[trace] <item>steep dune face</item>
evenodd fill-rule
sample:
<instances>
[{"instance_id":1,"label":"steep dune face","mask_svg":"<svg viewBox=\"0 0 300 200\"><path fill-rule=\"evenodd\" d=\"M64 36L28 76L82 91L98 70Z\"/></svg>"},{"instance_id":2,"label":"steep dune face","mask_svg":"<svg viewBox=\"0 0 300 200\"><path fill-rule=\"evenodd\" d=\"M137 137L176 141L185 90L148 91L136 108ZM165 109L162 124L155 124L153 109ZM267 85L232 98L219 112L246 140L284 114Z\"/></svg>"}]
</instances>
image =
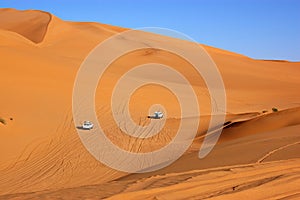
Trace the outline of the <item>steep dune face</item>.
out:
<instances>
[{"instance_id":1,"label":"steep dune face","mask_svg":"<svg viewBox=\"0 0 300 200\"><path fill-rule=\"evenodd\" d=\"M11 9L2 9L0 13L0 29L3 29L11 31L19 34L35 43L39 43L42 42L47 31L48 25L51 20L51 16L49 13L38 11L18 11Z\"/></svg>"},{"instance_id":2,"label":"steep dune face","mask_svg":"<svg viewBox=\"0 0 300 200\"><path fill-rule=\"evenodd\" d=\"M47 13L38 11L20 11L9 9L0 9L0 53L1 57L0 80L2 95L0 99L0 118L5 120L6 124L0 123L0 195L8 194L3 199L21 196L15 193L40 192L29 194L28 198L49 196L70 199L69 191L62 188L74 188L71 193L78 197L90 194L87 198L96 196L97 191L100 198L116 195L121 192L126 192L125 198L154 198L161 195L161 191L168 191L172 197L184 198L202 195L204 197L215 197L218 189L231 197L236 193L228 190L228 180L234 177L237 188L250 188L244 195L253 194L256 186L272 180L271 175L280 176L279 170L286 164L296 171L300 170L290 161L279 162L262 166L265 161L275 161L282 160L299 158L299 108L300 102L299 87L300 63L264 61L251 59L245 56L207 46L204 47L217 65L223 78L227 95L227 123L219 142L210 155L200 161L197 155L209 122L210 112L209 93L202 79L194 75L193 71L186 70L191 66L174 55L149 49L133 52L116 60L104 80L107 84L104 88L97 90L96 99L97 114L109 115L109 103L101 101L102 96L109 98L109 89L127 67L154 61L170 65L182 71L192 83L202 109L201 124L195 141L187 153L172 165L154 173L135 175L126 174L109 168L99 162L85 149L78 136L72 114L72 91L77 72L83 60L96 45L113 35L127 30L123 28L95 23L67 22ZM172 138L178 125L178 103L157 87L147 87L133 95L130 110L133 120L139 121L147 112L148 108L153 102L150 94L160 91L155 97L167 105L168 110L175 117L168 120L168 131L161 137L162 141L139 141L117 136L119 129L112 120L101 119L108 132L108 136L120 147L130 148L137 152L160 148ZM207 174L208 179L217 178L224 180L222 188L215 187L219 181L210 184L212 191L201 194L197 192L200 186L205 185L205 179L192 170L203 170L199 174ZM165 44L184 45L188 47L191 43L180 40L152 34L139 32ZM256 172L248 168L236 167L236 174L228 173L222 175L223 170L210 172L209 168L224 166L228 172L233 168L229 165L250 164L260 171ZM168 74L160 71L160 75L164 81L180 85L180 81L169 79ZM138 80L149 80L148 73L140 73L131 78ZM252 177L259 176L265 172L271 176L261 180ZM294 188L285 187L286 194L293 195ZM270 113L273 106L279 108L280 112ZM185 174L195 178L195 182L191 183ZM127 46L132 46L132 41L124 39ZM295 178L295 183L300 179L288 173L288 177ZM142 190L147 190L149 195L144 196ZM262 110L267 110L268 114L262 114ZM182 195L176 196L178 190ZM285 182L285 178L277 180ZM137 181L143 177L143 182ZM174 177L172 173L179 173ZM49 193L43 190L52 190ZM273 193L276 197L281 195ZM287 172L289 167L285 166Z\"/></svg>"},{"instance_id":3,"label":"steep dune face","mask_svg":"<svg viewBox=\"0 0 300 200\"><path fill-rule=\"evenodd\" d=\"M290 126L299 125L300 123L300 119L297 117L300 113L300 109L299 107L297 108L289 109L279 112L264 115L260 116L247 120L239 122L235 122L233 121L227 126L224 128L222 136L221 141L224 140L237 139L235 138L258 133L260 133L275 130Z\"/></svg>"}]
</instances>

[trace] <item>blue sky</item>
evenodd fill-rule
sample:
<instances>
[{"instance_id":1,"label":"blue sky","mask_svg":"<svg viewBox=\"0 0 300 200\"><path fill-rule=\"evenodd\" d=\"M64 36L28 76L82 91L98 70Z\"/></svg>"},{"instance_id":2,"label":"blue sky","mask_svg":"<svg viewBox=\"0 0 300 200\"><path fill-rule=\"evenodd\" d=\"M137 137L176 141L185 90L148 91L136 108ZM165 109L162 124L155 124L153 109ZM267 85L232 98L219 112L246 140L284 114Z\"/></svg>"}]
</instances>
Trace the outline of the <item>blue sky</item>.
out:
<instances>
[{"instance_id":1,"label":"blue sky","mask_svg":"<svg viewBox=\"0 0 300 200\"><path fill-rule=\"evenodd\" d=\"M82 0L84 1L69 0L0 0L0 7L5 8L9 7L19 9L35 9L47 11L65 20L78 21L93 21L125 27L131 28L148 27L160 27L172 29L186 34L196 40L197 42L243 54L258 59L282 59L296 61L300 61L300 0Z\"/></svg>"}]
</instances>

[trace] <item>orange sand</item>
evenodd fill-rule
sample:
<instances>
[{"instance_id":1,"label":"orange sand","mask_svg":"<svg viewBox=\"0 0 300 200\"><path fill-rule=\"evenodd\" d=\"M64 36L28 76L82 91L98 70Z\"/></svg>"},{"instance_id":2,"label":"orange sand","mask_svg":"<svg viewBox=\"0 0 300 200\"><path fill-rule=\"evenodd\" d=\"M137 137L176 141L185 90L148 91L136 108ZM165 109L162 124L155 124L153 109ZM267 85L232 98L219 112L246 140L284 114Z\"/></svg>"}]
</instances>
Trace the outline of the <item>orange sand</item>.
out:
<instances>
[{"instance_id":1,"label":"orange sand","mask_svg":"<svg viewBox=\"0 0 300 200\"><path fill-rule=\"evenodd\" d=\"M1 94L0 103L0 117L6 121L6 125L0 123L0 199L57 199L101 199L105 198L118 199L265 199L300 199L299 187L300 181L300 78L300 62L281 62L257 60L241 55L208 46L204 46L217 65L223 77L227 95L227 124L216 146L208 156L200 160L197 155L209 121L210 107L208 92L202 80L190 71L183 70L197 92L197 96L203 107L200 125L196 139L188 151L178 160L171 165L158 171L144 174L128 174L111 169L96 161L83 146L77 134L72 115L72 90L77 71L87 54L99 43L109 37L127 29L96 23L81 23L63 21L48 13L39 11L19 11L11 9L0 9L0 49L1 61L0 74ZM107 128L110 137L116 145L136 151L147 151L162 147L173 137L172 132L178 125L178 102L171 100L170 93L163 93L159 96L161 103L168 103L168 109L175 118L168 121L169 132L153 145L150 141L138 141L130 144L130 137L116 137L119 128L108 119L102 122ZM149 52L143 50L118 59L112 66L131 66L152 60L171 65L179 69L188 68L188 64L173 55L169 55L164 52ZM109 115L109 105L102 104L101 96L110 97L105 92L117 79L123 68L112 68L104 80L108 85L97 92L96 101L97 112ZM139 120L139 115L145 115L152 101L140 93L134 95L131 102L137 109L130 108L133 120ZM142 32L139 34L148 34L156 40L177 45L189 45L190 42ZM143 92L150 94L160 89L153 87L146 87ZM138 79L147 79L147 74L139 74ZM279 108L279 112L272 113L271 107ZM168 77L163 72L161 77ZM143 148L136 148L143 144ZM263 110L269 111L263 114Z\"/></svg>"}]
</instances>

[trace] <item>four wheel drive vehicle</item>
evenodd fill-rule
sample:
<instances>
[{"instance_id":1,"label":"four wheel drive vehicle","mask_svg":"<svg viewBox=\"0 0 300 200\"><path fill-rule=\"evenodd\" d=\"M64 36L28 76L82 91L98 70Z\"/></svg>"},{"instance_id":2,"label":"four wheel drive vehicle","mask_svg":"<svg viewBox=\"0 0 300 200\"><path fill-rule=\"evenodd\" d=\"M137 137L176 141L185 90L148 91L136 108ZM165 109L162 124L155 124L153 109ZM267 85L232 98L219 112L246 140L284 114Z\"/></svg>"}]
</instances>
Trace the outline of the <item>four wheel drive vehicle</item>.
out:
<instances>
[{"instance_id":1,"label":"four wheel drive vehicle","mask_svg":"<svg viewBox=\"0 0 300 200\"><path fill-rule=\"evenodd\" d=\"M158 111L154 112L154 115L147 116L149 117L147 118L156 119L160 119L164 117L162 116L164 116L162 112Z\"/></svg>"},{"instance_id":2,"label":"four wheel drive vehicle","mask_svg":"<svg viewBox=\"0 0 300 200\"><path fill-rule=\"evenodd\" d=\"M88 121L84 121L82 127L84 129L88 130L92 129L94 125L93 124L92 122Z\"/></svg>"}]
</instances>

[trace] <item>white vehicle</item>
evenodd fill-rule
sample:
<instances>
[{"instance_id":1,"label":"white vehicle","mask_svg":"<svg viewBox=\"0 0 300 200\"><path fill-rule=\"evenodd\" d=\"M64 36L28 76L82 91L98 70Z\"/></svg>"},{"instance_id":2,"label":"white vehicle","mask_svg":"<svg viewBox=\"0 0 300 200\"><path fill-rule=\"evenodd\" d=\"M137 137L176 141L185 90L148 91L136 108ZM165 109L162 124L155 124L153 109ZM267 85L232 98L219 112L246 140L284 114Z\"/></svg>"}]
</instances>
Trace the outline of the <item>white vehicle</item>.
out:
<instances>
[{"instance_id":1,"label":"white vehicle","mask_svg":"<svg viewBox=\"0 0 300 200\"><path fill-rule=\"evenodd\" d=\"M147 116L149 117L147 118L156 119L160 119L164 117L162 116L164 116L162 112L158 111L154 112L154 115Z\"/></svg>"},{"instance_id":2,"label":"white vehicle","mask_svg":"<svg viewBox=\"0 0 300 200\"><path fill-rule=\"evenodd\" d=\"M92 122L88 121L84 121L82 127L83 129L87 129L88 130L92 129L94 125L93 124Z\"/></svg>"}]
</instances>

